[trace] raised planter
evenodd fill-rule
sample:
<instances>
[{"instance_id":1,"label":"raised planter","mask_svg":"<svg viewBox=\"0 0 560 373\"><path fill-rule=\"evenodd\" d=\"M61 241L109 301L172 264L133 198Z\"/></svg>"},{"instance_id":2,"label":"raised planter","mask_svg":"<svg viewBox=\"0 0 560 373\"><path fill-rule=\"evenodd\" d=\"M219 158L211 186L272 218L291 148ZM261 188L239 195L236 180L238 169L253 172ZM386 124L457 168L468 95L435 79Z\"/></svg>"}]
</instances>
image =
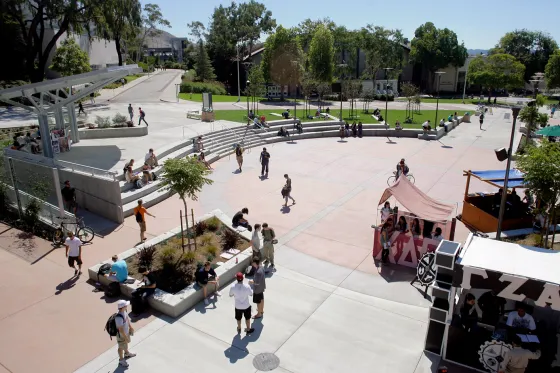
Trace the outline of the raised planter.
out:
<instances>
[{"instance_id":1,"label":"raised planter","mask_svg":"<svg viewBox=\"0 0 560 373\"><path fill-rule=\"evenodd\" d=\"M201 120L204 122L212 122L215 120L215 116L214 112L207 112L203 111L201 116Z\"/></svg>"},{"instance_id":2,"label":"raised planter","mask_svg":"<svg viewBox=\"0 0 560 373\"><path fill-rule=\"evenodd\" d=\"M78 130L80 140L89 139L116 138L129 137L137 137L144 136L148 135L148 126L135 126L133 127L107 128L97 128L93 129L85 128Z\"/></svg>"},{"instance_id":3,"label":"raised planter","mask_svg":"<svg viewBox=\"0 0 560 373\"><path fill-rule=\"evenodd\" d=\"M184 289L174 294L168 293L159 289L156 290L153 296L148 299L149 303L152 308L172 317L177 317L203 300L203 290L193 283ZM252 256L252 247L249 248L233 257L215 269L216 273L220 278L220 282L222 286L233 280L237 272L243 272L250 264ZM147 241L143 244L119 254L119 259L125 260L130 257L135 255L145 246L149 246L163 242L175 236L181 232L181 227L178 227L159 236ZM197 222L205 220L215 216L228 228L236 232L243 238L251 241L251 233L243 228L237 230L231 226L231 218L224 214L221 210L217 209L197 219ZM122 295L130 297L132 292L139 286L140 281L137 278L134 284L120 284ZM92 281L97 282L97 274L101 265L105 263L113 263L110 259L89 268L88 273L89 277ZM107 286L111 281L100 275L99 282Z\"/></svg>"}]
</instances>

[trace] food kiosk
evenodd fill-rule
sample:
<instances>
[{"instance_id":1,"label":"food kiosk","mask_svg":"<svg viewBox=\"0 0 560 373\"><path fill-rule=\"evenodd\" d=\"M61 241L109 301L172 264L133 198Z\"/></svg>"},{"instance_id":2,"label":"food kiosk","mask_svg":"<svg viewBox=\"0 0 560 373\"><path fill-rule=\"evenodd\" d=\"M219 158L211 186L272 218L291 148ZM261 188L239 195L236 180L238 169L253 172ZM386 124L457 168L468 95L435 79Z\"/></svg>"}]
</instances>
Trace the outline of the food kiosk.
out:
<instances>
[{"instance_id":1,"label":"food kiosk","mask_svg":"<svg viewBox=\"0 0 560 373\"><path fill-rule=\"evenodd\" d=\"M498 225L498 217L501 200L501 196L497 193L477 192L469 193L470 182L472 177L482 181L496 188L503 188L505 175L505 170L469 171L462 171L467 178L461 217L461 221L469 227L483 233L496 232ZM515 168L509 171L508 188L508 198L502 226L502 231L526 228L532 228L533 218L528 209L528 206L522 203L520 197L517 201L512 193L517 188L523 188L524 174Z\"/></svg>"},{"instance_id":2,"label":"food kiosk","mask_svg":"<svg viewBox=\"0 0 560 373\"><path fill-rule=\"evenodd\" d=\"M509 353L513 347L512 342L516 334L521 340L523 349L542 352L538 359L530 360L525 373L542 373L553 372L560 367L559 339L560 335L560 252L479 237L471 234L464 245L444 239L435 252L435 280L432 284L432 303L429 314L429 322L424 349L440 356L445 360L483 372L497 372L505 369ZM464 318L468 313L464 313L467 297L476 299L475 323L467 327ZM534 320L534 327L513 322L523 310Z\"/></svg>"},{"instance_id":3,"label":"food kiosk","mask_svg":"<svg viewBox=\"0 0 560 373\"><path fill-rule=\"evenodd\" d=\"M428 196L410 182L407 178L400 177L395 184L385 190L379 202L379 212L377 217L378 224L374 226L373 258L381 261L382 246L380 240L380 235L384 221L381 216L384 204L393 197L397 203L393 205L388 220L388 232L390 245L388 261L392 263L417 268L418 262L424 253L435 251L441 239L433 239L433 233L437 228L441 228L443 238L453 240L455 225L455 219L451 217L456 209L455 205L442 203Z\"/></svg>"}]
</instances>

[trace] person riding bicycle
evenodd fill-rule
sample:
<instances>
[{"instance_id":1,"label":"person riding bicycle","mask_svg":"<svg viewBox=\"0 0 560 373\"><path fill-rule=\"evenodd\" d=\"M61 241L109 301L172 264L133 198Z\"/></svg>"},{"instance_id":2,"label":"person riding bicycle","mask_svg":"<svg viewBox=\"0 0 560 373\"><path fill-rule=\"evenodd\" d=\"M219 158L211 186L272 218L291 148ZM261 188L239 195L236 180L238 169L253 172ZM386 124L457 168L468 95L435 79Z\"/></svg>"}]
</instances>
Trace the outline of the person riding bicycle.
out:
<instances>
[{"instance_id":1,"label":"person riding bicycle","mask_svg":"<svg viewBox=\"0 0 560 373\"><path fill-rule=\"evenodd\" d=\"M396 170L395 174L397 181L401 174L402 173L404 173L405 177L409 172L409 167L405 164L405 160L404 158L400 160L400 161L396 166Z\"/></svg>"}]
</instances>

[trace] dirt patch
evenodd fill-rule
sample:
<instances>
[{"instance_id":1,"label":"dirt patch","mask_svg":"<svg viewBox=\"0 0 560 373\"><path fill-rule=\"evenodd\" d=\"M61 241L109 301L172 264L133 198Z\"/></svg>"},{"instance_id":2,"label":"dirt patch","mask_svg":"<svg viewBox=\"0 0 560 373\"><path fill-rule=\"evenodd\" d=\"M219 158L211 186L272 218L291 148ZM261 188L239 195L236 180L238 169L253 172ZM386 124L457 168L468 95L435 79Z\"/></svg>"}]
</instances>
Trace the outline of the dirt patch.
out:
<instances>
[{"instance_id":1,"label":"dirt patch","mask_svg":"<svg viewBox=\"0 0 560 373\"><path fill-rule=\"evenodd\" d=\"M541 240L541 234L530 234L528 235L504 239L505 242L515 243L521 245L537 247L543 247L544 243ZM555 250L560 250L560 243L554 243L551 248L552 239L549 237L548 248ZM556 234L560 235L560 231Z\"/></svg>"},{"instance_id":2,"label":"dirt patch","mask_svg":"<svg viewBox=\"0 0 560 373\"><path fill-rule=\"evenodd\" d=\"M147 268L156 276L157 288L170 293L175 293L195 282L195 271L207 261L211 263L213 268L217 268L219 262L223 262L227 260L220 257L220 253L233 248L242 251L250 247L250 242L240 236L235 232L223 225L218 219L214 217L198 223L181 237L181 233L161 243L142 249L138 254L127 259L129 275L139 278L138 269L141 265ZM189 236L191 243L189 248L188 241ZM183 251L183 241L185 246ZM196 248L194 243L196 239Z\"/></svg>"}]
</instances>

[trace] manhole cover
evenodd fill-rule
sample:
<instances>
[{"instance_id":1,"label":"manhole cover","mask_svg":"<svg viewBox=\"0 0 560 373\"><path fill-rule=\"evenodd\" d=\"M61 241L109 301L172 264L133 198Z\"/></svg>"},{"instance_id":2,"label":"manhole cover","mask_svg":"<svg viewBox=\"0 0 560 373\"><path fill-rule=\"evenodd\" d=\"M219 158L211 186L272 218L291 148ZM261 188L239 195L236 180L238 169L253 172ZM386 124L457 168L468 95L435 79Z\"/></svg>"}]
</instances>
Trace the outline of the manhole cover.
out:
<instances>
[{"instance_id":1,"label":"manhole cover","mask_svg":"<svg viewBox=\"0 0 560 373\"><path fill-rule=\"evenodd\" d=\"M280 364L280 360L275 354L271 353L263 353L256 355L253 361L253 365L257 370L262 371L271 371L277 368Z\"/></svg>"}]
</instances>

